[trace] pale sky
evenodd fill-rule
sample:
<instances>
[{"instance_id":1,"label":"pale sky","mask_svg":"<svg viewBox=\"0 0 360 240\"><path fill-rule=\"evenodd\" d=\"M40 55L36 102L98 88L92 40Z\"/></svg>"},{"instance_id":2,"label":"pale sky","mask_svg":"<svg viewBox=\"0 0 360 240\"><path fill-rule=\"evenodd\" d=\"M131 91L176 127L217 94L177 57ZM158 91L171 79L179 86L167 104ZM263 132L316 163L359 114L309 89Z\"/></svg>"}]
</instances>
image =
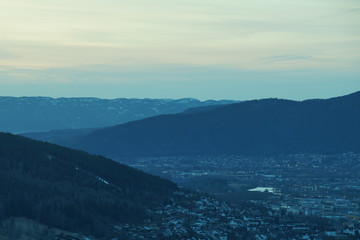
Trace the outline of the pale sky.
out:
<instances>
[{"instance_id":1,"label":"pale sky","mask_svg":"<svg viewBox=\"0 0 360 240\"><path fill-rule=\"evenodd\" d=\"M283 0L254 0L250 1L232 0L172 0L115 0L30 0L0 0L0 96L50 96L54 97L89 96L106 98L129 97L173 98L190 97L202 99L249 99L267 97L277 97L295 99L336 96L360 90L360 0L303 0L299 1Z\"/></svg>"}]
</instances>

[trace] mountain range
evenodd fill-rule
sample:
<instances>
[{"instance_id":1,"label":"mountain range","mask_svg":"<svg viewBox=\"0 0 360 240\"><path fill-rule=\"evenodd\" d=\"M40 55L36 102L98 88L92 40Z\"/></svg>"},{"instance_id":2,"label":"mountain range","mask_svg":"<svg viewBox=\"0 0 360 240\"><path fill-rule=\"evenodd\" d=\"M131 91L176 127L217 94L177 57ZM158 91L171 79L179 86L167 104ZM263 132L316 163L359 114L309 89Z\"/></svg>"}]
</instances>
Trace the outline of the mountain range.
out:
<instances>
[{"instance_id":1,"label":"mountain range","mask_svg":"<svg viewBox=\"0 0 360 240\"><path fill-rule=\"evenodd\" d=\"M146 233L151 227L156 225L150 235L162 239L174 239L168 233L169 227L168 223L184 223L180 230L186 229L181 236L193 236L192 227L207 215L217 222L211 230L212 237L214 228L229 233L238 231L234 239L245 239L246 233L240 228L236 229L218 216L226 216L238 222L243 219L246 225L245 216L228 216L236 211L223 204L205 197L199 193L193 194L171 182L145 173L98 155L100 154L120 161L124 158L156 156L189 156L190 161L195 161L192 155L220 155L219 161L224 161L223 155L267 156L292 153L320 153L329 154L349 152L360 152L360 91L349 95L327 99L315 99L303 101L295 101L279 99L265 99L234 103L202 106L184 110L180 113L155 116L112 126L80 129L56 130L45 133L33 133L28 136L61 144L85 151L73 150L68 148L7 133L0 133L0 224L0 239L23 239L18 237L32 232L33 236L24 239L95 239L113 239L117 237L123 239L137 239L139 232ZM72 234L80 234L87 237L78 238ZM210 207L205 211L201 211L205 205ZM178 216L179 212L189 214ZM189 222L190 216L197 216ZM275 219L270 218L269 222L274 223ZM193 213L199 209L198 215ZM223 209L228 209L225 215ZM91 155L83 151L96 154ZM54 227L57 233L53 234Z\"/></svg>"},{"instance_id":2,"label":"mountain range","mask_svg":"<svg viewBox=\"0 0 360 240\"><path fill-rule=\"evenodd\" d=\"M97 154L101 154L114 159L135 156L149 156L229 154L252 155L272 155L294 153L340 153L349 151L360 152L360 91L349 95L327 99L316 99L301 101L296 101L280 99L266 99L247 101L223 105L204 106L187 109L181 113L161 115L104 128L94 129L66 130L24 134L29 137L91 152Z\"/></svg>"},{"instance_id":3,"label":"mountain range","mask_svg":"<svg viewBox=\"0 0 360 240\"><path fill-rule=\"evenodd\" d=\"M233 103L235 101L226 100L214 101L216 100L201 101L191 98L187 98L175 100L171 99L128 99L124 98L112 99L86 98L60 98L38 97L0 97L0 131L16 133L50 131L48 130L63 129L97 128L110 126L161 114L178 113L190 108L195 107Z\"/></svg>"},{"instance_id":4,"label":"mountain range","mask_svg":"<svg viewBox=\"0 0 360 240\"><path fill-rule=\"evenodd\" d=\"M346 96L327 99L317 99L302 101L295 101L279 99L266 99L249 101L214 107L195 109L176 114L170 114L158 116L101 129L91 132L72 144L72 147L98 154L102 154L116 159L128 156L158 156L181 155L216 154L266 155L294 153L338 153L350 151L360 152L360 91Z\"/></svg>"}]
</instances>

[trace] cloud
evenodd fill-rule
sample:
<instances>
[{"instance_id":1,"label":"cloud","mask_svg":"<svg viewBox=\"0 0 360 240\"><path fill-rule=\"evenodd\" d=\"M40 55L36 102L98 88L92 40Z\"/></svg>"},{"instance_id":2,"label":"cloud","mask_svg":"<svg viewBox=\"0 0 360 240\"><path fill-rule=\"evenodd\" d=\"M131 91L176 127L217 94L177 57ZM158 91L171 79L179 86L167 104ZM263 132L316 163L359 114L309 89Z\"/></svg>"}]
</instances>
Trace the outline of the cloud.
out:
<instances>
[{"instance_id":1,"label":"cloud","mask_svg":"<svg viewBox=\"0 0 360 240\"><path fill-rule=\"evenodd\" d=\"M6 50L0 48L0 59L10 59L18 57L18 56Z\"/></svg>"},{"instance_id":2,"label":"cloud","mask_svg":"<svg viewBox=\"0 0 360 240\"><path fill-rule=\"evenodd\" d=\"M271 56L263 58L261 58L261 61L270 62L282 62L287 61L304 60L309 59L312 57L310 56L305 56L290 54L285 54L283 55Z\"/></svg>"},{"instance_id":3,"label":"cloud","mask_svg":"<svg viewBox=\"0 0 360 240\"><path fill-rule=\"evenodd\" d=\"M2 5L3 14L0 14L0 26L3 35L0 35L0 46L7 51L0 59L4 59L0 64L16 67L29 68L59 68L101 64L124 66L136 66L170 64L188 64L194 66L227 66L239 69L260 70L275 68L289 69L314 68L343 68L354 65L354 59L359 59L360 21L356 21L358 17L358 5L352 1L337 0L331 1L322 0L316 1L306 0L297 2L280 0L269 1L263 0L247 1L225 0L221 2L214 0L202 0L194 2L190 0L174 1L156 0L152 1L142 0L106 1L36 0L30 1L24 0L3 0ZM17 53L19 57L11 60L9 53ZM350 9L355 9L352 14L346 13Z\"/></svg>"}]
</instances>

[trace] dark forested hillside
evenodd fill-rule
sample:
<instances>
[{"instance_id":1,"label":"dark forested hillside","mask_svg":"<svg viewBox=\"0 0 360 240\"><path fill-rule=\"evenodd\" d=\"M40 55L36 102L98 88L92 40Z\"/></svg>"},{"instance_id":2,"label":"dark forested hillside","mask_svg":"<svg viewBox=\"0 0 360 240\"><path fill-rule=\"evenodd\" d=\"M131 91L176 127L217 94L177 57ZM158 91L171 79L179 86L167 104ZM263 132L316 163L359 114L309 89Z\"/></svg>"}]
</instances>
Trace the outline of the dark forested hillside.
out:
<instances>
[{"instance_id":1,"label":"dark forested hillside","mask_svg":"<svg viewBox=\"0 0 360 240\"><path fill-rule=\"evenodd\" d=\"M350 151L360 152L360 92L345 96L323 100L294 101L277 99L267 99L250 101L197 111L189 111L181 114L165 115L150 118L99 130L91 133L77 142L74 147L116 158L124 156L154 156L204 154L234 154L261 155L295 153L334 153Z\"/></svg>"},{"instance_id":2,"label":"dark forested hillside","mask_svg":"<svg viewBox=\"0 0 360 240\"><path fill-rule=\"evenodd\" d=\"M0 111L1 115L0 122L0 131L13 132L13 133L24 132L39 132L57 129L97 128L110 126L161 114L176 113L182 112L186 109L194 107L233 103L235 101L217 101L211 100L202 102L196 99L191 98L175 100L171 99L127 99L123 98L115 99L83 98L60 98L38 97L0 97Z\"/></svg>"},{"instance_id":3,"label":"dark forested hillside","mask_svg":"<svg viewBox=\"0 0 360 240\"><path fill-rule=\"evenodd\" d=\"M52 227L103 237L110 233L116 223L132 222L139 223L145 219L147 209L160 205L167 197L171 193L178 188L175 184L163 179L146 174L142 172L99 156L93 156L81 151L77 151L42 142L30 140L26 138L0 132L0 220L21 216L38 221Z\"/></svg>"}]
</instances>

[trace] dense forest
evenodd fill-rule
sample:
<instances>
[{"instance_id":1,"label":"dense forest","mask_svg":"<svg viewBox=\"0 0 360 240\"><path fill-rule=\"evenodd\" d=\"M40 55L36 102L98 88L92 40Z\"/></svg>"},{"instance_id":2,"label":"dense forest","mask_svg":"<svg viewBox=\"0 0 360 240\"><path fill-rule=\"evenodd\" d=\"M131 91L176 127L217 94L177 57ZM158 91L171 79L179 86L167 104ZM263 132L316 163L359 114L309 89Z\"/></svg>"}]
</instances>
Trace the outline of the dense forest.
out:
<instances>
[{"instance_id":1,"label":"dense forest","mask_svg":"<svg viewBox=\"0 0 360 240\"><path fill-rule=\"evenodd\" d=\"M174 183L144 173L100 156L93 156L83 152L69 149L52 144L36 141L6 133L0 133L0 220L21 216L39 221L49 226L71 231L75 231L96 236L104 236L109 233L116 223L141 223L147 216L147 209L157 206L165 200L170 193L178 188Z\"/></svg>"}]
</instances>

